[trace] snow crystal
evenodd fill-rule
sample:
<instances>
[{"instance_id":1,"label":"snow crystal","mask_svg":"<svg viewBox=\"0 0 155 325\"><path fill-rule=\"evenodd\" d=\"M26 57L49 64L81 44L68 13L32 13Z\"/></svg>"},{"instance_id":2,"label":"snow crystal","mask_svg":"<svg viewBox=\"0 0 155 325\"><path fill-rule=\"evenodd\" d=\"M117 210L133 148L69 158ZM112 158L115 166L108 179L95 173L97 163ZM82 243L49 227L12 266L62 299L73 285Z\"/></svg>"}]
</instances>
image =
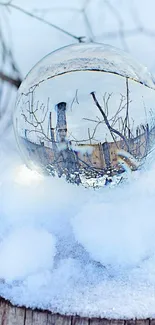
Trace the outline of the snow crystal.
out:
<instances>
[{"instance_id":1,"label":"snow crystal","mask_svg":"<svg viewBox=\"0 0 155 325\"><path fill-rule=\"evenodd\" d=\"M0 275L0 295L10 300L14 304L40 308L62 313L115 318L155 317L155 241L154 237L155 227L154 208L155 178L154 153L149 158L145 169L130 175L130 179L127 183L121 184L114 188L104 188L99 190L87 189L69 184L62 180L50 177L43 178L39 174L29 171L21 162L9 139L1 148L0 175Z\"/></svg>"}]
</instances>

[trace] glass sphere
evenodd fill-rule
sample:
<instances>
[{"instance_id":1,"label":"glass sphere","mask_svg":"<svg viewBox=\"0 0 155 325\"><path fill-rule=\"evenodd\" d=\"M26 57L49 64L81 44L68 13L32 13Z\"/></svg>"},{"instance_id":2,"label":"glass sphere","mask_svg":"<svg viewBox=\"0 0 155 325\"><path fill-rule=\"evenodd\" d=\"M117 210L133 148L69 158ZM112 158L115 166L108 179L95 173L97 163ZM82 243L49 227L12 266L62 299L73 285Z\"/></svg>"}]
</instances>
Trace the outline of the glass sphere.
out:
<instances>
[{"instance_id":1,"label":"glass sphere","mask_svg":"<svg viewBox=\"0 0 155 325\"><path fill-rule=\"evenodd\" d=\"M130 55L120 50L104 44L89 43L69 46L60 49L49 54L33 67L24 80L19 88L14 115L14 127L20 151L28 167L39 170L49 175L65 178L67 182L88 187L99 187L110 183L114 184L125 178L128 171L135 171L143 164L153 145L155 134L155 83L151 75L145 67L131 58Z\"/></svg>"}]
</instances>

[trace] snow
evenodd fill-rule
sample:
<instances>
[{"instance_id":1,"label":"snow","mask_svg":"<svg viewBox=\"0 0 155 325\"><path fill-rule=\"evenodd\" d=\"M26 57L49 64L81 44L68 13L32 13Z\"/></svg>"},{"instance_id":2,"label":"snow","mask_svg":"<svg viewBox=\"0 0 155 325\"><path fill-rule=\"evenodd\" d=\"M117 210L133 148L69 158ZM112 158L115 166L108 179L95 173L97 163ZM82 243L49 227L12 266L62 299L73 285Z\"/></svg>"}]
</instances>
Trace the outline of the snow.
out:
<instances>
[{"instance_id":1,"label":"snow","mask_svg":"<svg viewBox=\"0 0 155 325\"><path fill-rule=\"evenodd\" d=\"M29 228L23 227L24 228L15 229L9 233L1 240L0 251L0 260L4 262L1 264L0 271L0 275L1 279L6 279L9 283L9 281L21 279L34 273L53 267L53 259L55 255L55 239L52 234L44 230L40 229L36 229L36 227Z\"/></svg>"},{"instance_id":2,"label":"snow","mask_svg":"<svg viewBox=\"0 0 155 325\"><path fill-rule=\"evenodd\" d=\"M28 170L23 164L15 150L14 151L11 136L1 148L0 175L1 179L0 194L0 221L1 225L0 232L0 295L8 299L15 304L34 308L36 307L66 314L77 314L85 316L98 316L112 318L139 318L155 317L154 307L155 303L155 242L154 237L155 227L154 208L155 177L154 152L149 157L144 169L136 173L130 174L130 179L125 183L113 188L105 188L98 190L87 189L69 184L62 180L50 177L44 178L35 172Z\"/></svg>"},{"instance_id":3,"label":"snow","mask_svg":"<svg viewBox=\"0 0 155 325\"><path fill-rule=\"evenodd\" d=\"M138 193L134 188L131 194L126 187L125 191L113 189L112 192L112 196L109 192L109 198L107 202L104 198L101 202L97 200L84 206L80 213L75 216L72 222L75 235L75 237L86 249L92 258L104 265L111 265L113 268L137 266L144 260L148 257L148 254L153 254L155 247L154 237L155 225L153 222L154 216L154 210L152 205L152 209L149 201L147 202L144 197L142 201L138 199ZM121 198L113 198L115 190L120 197ZM142 220L142 213L146 216ZM150 210L148 217L147 213Z\"/></svg>"}]
</instances>

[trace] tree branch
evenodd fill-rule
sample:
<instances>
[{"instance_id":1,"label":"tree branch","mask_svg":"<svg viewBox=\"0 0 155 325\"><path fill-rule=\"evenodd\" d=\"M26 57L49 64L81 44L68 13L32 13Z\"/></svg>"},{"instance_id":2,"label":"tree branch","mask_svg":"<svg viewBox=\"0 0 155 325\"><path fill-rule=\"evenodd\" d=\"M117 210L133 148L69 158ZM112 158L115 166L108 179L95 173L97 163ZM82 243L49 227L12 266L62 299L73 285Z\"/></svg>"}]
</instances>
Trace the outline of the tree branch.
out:
<instances>
[{"instance_id":1,"label":"tree branch","mask_svg":"<svg viewBox=\"0 0 155 325\"><path fill-rule=\"evenodd\" d=\"M126 78L126 93L127 91L126 98L127 102L126 103L126 114L124 122L124 135L126 135L126 130L128 126L129 128L129 87L128 78Z\"/></svg>"},{"instance_id":2,"label":"tree branch","mask_svg":"<svg viewBox=\"0 0 155 325\"><path fill-rule=\"evenodd\" d=\"M21 12L28 16L29 16L36 19L37 20L38 20L51 27L56 29L61 32L75 39L79 42L83 42L83 40L84 36L79 36L79 37L71 33L56 25L46 20L45 19L38 16L20 7L10 2L4 3L0 2L1 7L2 6L6 6L8 8L12 8Z\"/></svg>"},{"instance_id":3,"label":"tree branch","mask_svg":"<svg viewBox=\"0 0 155 325\"><path fill-rule=\"evenodd\" d=\"M95 94L95 92L91 92L90 94L91 94L94 101L96 105L100 111L104 119L105 123L109 130L112 135L113 133L118 135L124 142L126 145L128 152L130 152L129 145L127 140L125 136L117 130L115 129L111 126L105 113L101 106L97 100Z\"/></svg>"},{"instance_id":4,"label":"tree branch","mask_svg":"<svg viewBox=\"0 0 155 325\"><path fill-rule=\"evenodd\" d=\"M13 78L12 77L7 75L0 71L0 79L3 81L5 81L12 85L13 85L17 88L19 88L20 84L21 84L22 80L18 78L17 79Z\"/></svg>"}]
</instances>

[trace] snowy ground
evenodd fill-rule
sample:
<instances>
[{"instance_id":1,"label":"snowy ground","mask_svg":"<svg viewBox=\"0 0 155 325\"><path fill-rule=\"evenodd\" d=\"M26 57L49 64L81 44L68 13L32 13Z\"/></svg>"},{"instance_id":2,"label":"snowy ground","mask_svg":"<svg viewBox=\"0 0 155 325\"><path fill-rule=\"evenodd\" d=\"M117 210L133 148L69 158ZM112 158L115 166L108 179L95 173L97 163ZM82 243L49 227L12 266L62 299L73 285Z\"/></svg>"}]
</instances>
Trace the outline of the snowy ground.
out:
<instances>
[{"instance_id":1,"label":"snowy ground","mask_svg":"<svg viewBox=\"0 0 155 325\"><path fill-rule=\"evenodd\" d=\"M0 295L10 300L15 304L46 309L61 313L120 318L145 317L155 317L155 235L154 199L155 187L154 177L155 173L155 167L153 166L154 154L150 157L145 169L135 176L131 175L128 183L112 189L91 190L74 186L53 178L44 178L26 169L13 149L11 136L4 143L0 150L0 225Z\"/></svg>"}]
</instances>

